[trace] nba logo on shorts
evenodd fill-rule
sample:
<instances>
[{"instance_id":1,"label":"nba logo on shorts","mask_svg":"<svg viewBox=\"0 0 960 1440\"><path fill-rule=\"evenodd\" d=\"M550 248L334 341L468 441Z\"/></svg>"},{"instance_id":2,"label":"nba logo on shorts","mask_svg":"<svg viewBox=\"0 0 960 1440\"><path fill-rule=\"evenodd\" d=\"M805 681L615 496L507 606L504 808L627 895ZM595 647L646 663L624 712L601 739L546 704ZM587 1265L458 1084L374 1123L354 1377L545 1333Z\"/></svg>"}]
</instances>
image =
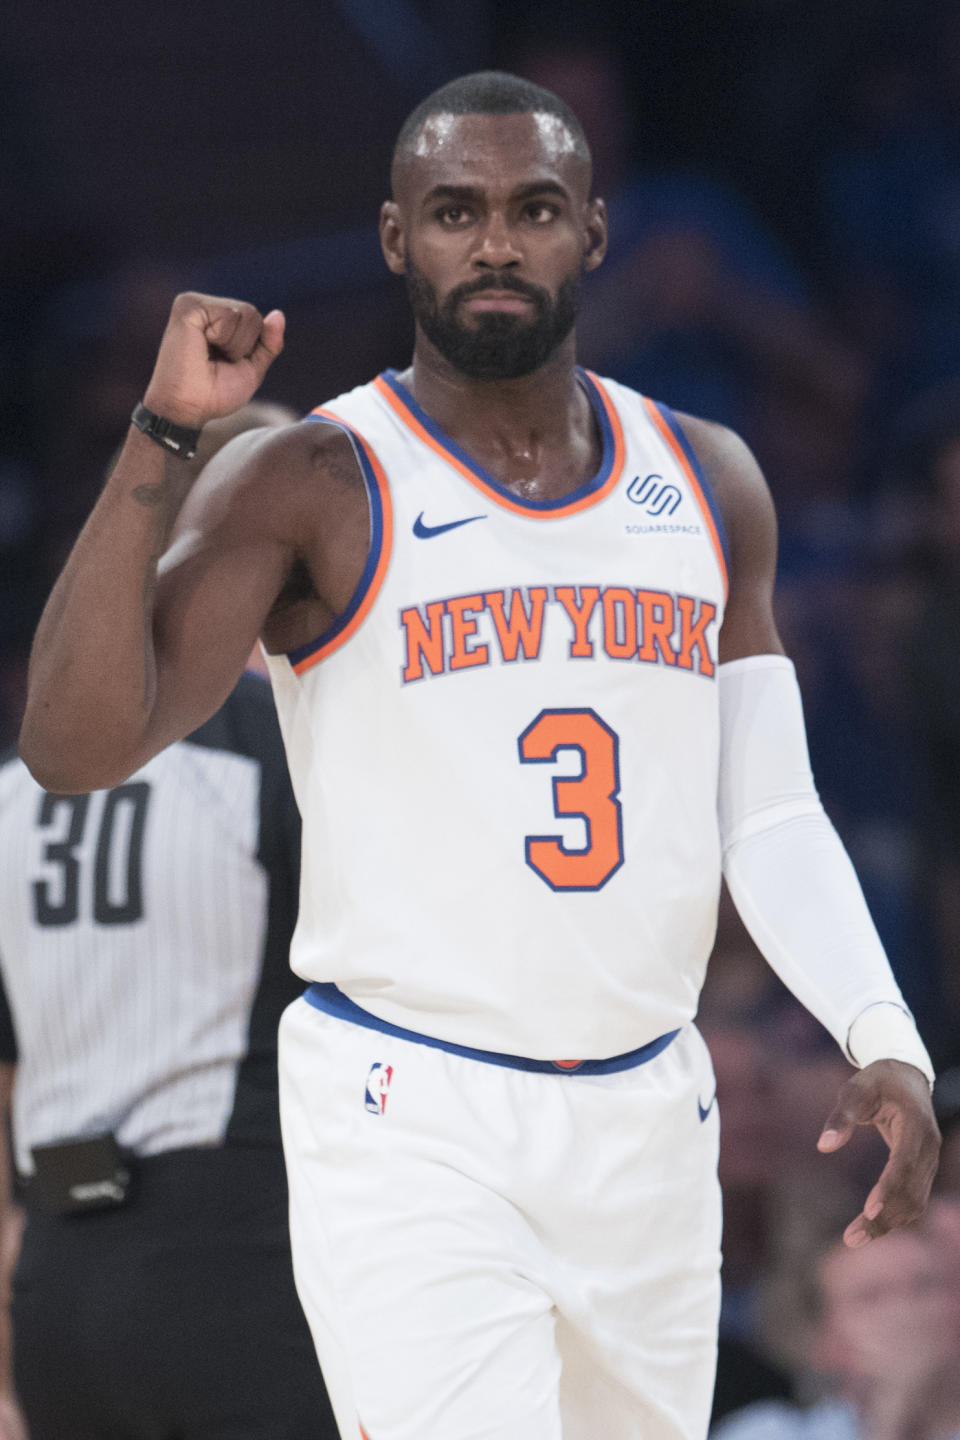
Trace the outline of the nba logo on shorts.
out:
<instances>
[{"instance_id":1,"label":"nba logo on shorts","mask_svg":"<svg viewBox=\"0 0 960 1440\"><path fill-rule=\"evenodd\" d=\"M375 1114L382 1115L385 1110L394 1067L377 1062L372 1065L366 1081L365 1106L366 1110Z\"/></svg>"}]
</instances>

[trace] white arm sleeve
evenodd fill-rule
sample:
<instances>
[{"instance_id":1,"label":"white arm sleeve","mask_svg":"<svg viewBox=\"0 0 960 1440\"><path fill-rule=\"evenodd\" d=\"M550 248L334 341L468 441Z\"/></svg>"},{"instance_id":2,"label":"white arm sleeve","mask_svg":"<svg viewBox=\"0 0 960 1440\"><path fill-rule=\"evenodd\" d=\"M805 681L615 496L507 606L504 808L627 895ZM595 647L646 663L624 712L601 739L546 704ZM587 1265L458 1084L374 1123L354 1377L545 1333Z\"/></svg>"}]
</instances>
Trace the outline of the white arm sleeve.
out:
<instances>
[{"instance_id":1,"label":"white arm sleeve","mask_svg":"<svg viewBox=\"0 0 960 1440\"><path fill-rule=\"evenodd\" d=\"M820 803L810 768L800 695L792 662L780 655L761 655L726 663L718 671L721 741L718 807L724 874L738 913L769 964L798 999L824 1025L852 1061L860 1067L880 1058L903 1059L921 1069L932 1083L932 1065L894 979L848 855Z\"/></svg>"}]
</instances>

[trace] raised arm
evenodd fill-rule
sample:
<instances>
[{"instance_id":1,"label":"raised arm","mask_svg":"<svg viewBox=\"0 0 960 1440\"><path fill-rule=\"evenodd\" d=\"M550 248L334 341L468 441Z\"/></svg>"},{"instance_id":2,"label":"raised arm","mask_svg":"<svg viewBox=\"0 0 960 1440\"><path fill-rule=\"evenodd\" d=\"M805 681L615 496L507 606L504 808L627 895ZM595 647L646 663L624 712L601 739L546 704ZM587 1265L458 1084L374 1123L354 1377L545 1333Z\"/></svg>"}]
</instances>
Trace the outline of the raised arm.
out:
<instances>
[{"instance_id":1,"label":"raised arm","mask_svg":"<svg viewBox=\"0 0 960 1440\"><path fill-rule=\"evenodd\" d=\"M176 593L158 583L158 565L193 477L183 462L132 426L124 448L43 612L31 655L26 714L20 740L21 754L39 782L51 790L78 791L115 785L156 752L206 719L229 694L292 561L289 546L267 516L256 512L263 466L281 441L258 432L238 438L202 473L190 540L193 584ZM274 311L264 319L251 305L187 293L175 301L144 402L148 409L182 428L197 430L209 419L230 413L248 401L283 344L283 316Z\"/></svg>"},{"instance_id":2,"label":"raised arm","mask_svg":"<svg viewBox=\"0 0 960 1440\"><path fill-rule=\"evenodd\" d=\"M762 953L784 982L831 1033L859 1070L844 1086L817 1144L827 1152L844 1145L859 1124L876 1126L889 1146L891 1156L859 1215L847 1226L844 1241L853 1246L918 1217L925 1206L936 1167L940 1140L929 1096L933 1070L889 967L848 856L820 804L810 771L799 690L775 628L772 603L776 556L776 524L772 502L756 461L738 438L720 427L685 417L683 423L715 490L724 518L730 549L730 594L720 638L719 699L721 722L721 754L718 804L725 878L739 913Z\"/></svg>"}]
</instances>

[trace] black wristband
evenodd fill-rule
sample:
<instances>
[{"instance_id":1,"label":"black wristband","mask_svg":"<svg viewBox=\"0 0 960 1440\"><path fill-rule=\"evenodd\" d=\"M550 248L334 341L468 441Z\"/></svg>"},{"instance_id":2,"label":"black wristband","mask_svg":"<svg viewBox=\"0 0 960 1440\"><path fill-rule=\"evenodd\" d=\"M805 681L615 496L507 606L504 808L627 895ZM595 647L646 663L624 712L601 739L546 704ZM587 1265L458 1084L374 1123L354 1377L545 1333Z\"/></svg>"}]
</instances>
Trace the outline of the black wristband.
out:
<instances>
[{"instance_id":1,"label":"black wristband","mask_svg":"<svg viewBox=\"0 0 960 1440\"><path fill-rule=\"evenodd\" d=\"M192 429L176 425L168 419L157 415L145 407L142 403L138 403L131 417L132 424L156 443L173 455L184 460L190 460L194 458L201 433L200 429Z\"/></svg>"}]
</instances>

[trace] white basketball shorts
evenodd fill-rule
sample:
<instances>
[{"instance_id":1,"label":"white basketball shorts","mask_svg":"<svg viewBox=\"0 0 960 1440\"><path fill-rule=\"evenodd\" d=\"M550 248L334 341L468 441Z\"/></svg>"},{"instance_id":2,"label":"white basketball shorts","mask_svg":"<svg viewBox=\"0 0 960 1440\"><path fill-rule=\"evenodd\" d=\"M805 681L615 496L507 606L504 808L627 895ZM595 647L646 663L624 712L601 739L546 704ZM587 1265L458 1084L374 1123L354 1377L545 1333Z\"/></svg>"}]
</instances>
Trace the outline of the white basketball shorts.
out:
<instances>
[{"instance_id":1,"label":"white basketball shorts","mask_svg":"<svg viewBox=\"0 0 960 1440\"><path fill-rule=\"evenodd\" d=\"M644 1063L604 1073L516 1068L395 1032L343 1017L354 1008L344 998L340 1015L299 998L285 1011L280 1030L281 1114L289 1179L294 1272L344 1440L702 1440L707 1431L714 1376L718 1319L721 1211L716 1171L719 1134L711 1064L705 1043L691 1024Z\"/></svg>"}]
</instances>

